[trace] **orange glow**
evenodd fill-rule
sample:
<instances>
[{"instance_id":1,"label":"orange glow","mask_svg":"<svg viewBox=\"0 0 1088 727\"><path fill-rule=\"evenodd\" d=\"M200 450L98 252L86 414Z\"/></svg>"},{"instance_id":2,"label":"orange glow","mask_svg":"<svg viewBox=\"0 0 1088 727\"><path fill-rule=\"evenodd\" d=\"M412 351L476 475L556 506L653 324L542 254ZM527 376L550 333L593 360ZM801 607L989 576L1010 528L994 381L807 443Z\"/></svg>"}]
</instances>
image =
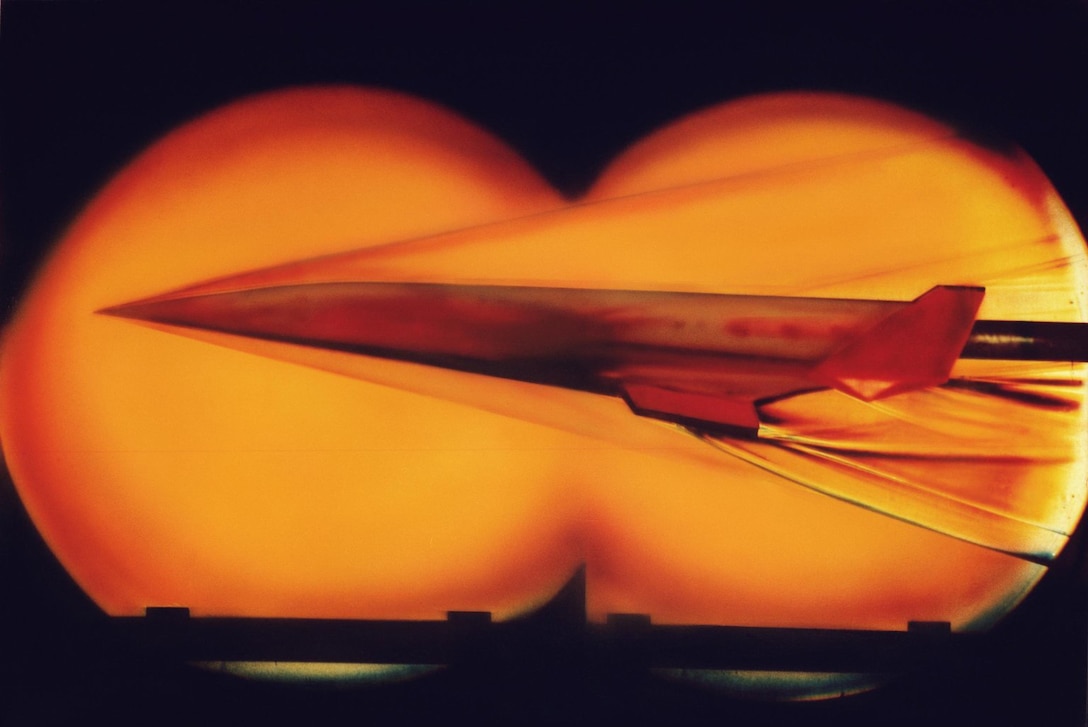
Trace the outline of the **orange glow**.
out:
<instances>
[{"instance_id":1,"label":"orange glow","mask_svg":"<svg viewBox=\"0 0 1088 727\"><path fill-rule=\"evenodd\" d=\"M202 292L283 282L420 281L911 300L935 285L985 285L981 319L1086 321L1084 242L1046 179L1026 157L983 150L941 124L878 102L823 95L781 95L726 103L659 131L614 161L582 202L566 203L514 154L482 131L425 103L373 90L319 89L282 92L242 101L179 129L138 158L101 192L60 242L6 333L0 369L0 440L23 501L49 544L82 587L110 614L136 614L149 605L185 605L196 614L370 618L439 618L448 610L490 610L505 618L545 601L582 561L587 563L589 615L640 611L663 623L903 628L908 620L947 620L957 628L983 625L1011 608L1044 571L1039 566L818 494L663 423L634 416L622 400L297 346L147 326L93 314L101 308L185 288ZM930 466L909 459L880 475L963 483L962 497L1000 514L1067 534L1084 510L1083 366L960 361L954 376L1018 383L1028 394L1059 389L1067 406L1034 411L1012 400L943 386L864 405L829 390L776 403L777 437L804 445L864 446L867 452L957 451L969 461ZM774 449L776 465L860 487L862 478L792 449ZM1018 462L994 464L993 452L1023 454ZM747 455L770 456L758 442Z\"/></svg>"}]
</instances>

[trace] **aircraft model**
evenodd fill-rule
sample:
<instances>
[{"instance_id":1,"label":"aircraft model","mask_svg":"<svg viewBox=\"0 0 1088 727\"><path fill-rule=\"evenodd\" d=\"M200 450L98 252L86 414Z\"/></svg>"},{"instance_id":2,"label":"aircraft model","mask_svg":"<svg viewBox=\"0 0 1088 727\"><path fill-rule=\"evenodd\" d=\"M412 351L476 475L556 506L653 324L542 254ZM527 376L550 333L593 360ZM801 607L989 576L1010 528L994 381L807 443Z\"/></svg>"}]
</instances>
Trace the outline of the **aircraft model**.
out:
<instances>
[{"instance_id":1,"label":"aircraft model","mask_svg":"<svg viewBox=\"0 0 1088 727\"><path fill-rule=\"evenodd\" d=\"M401 282L295 284L208 294L157 297L103 309L101 313L161 324L205 330L423 364L467 372L622 397L636 414L668 421L699 432L758 436L761 403L822 388L832 388L866 402L946 383L958 358L981 358L1085 360L1084 351L1075 351L1077 337L1054 335L1042 324L974 320L985 293L980 287L937 286L910 302L490 285L461 285Z\"/></svg>"}]
</instances>

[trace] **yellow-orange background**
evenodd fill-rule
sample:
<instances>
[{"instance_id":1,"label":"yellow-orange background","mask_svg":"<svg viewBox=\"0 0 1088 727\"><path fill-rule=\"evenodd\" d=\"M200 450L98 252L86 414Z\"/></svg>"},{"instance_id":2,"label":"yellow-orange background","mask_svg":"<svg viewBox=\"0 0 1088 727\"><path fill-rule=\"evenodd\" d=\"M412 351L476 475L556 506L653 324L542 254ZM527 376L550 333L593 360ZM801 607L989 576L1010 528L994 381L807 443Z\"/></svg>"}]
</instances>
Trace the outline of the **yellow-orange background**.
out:
<instances>
[{"instance_id":1,"label":"yellow-orange background","mask_svg":"<svg viewBox=\"0 0 1088 727\"><path fill-rule=\"evenodd\" d=\"M1040 576L1042 568L822 496L739 462L666 425L636 418L621 401L384 362L284 350L263 356L94 314L100 308L249 270L330 254L328 261L299 267L309 279L409 279L910 299L936 284L986 284L983 317L1085 320L1083 242L1055 194L1029 159L983 151L937 123L875 102L800 94L739 102L693 116L636 145L606 170L584 201L565 202L502 143L441 109L387 92L336 88L283 92L243 101L178 129L136 160L102 191L65 235L6 332L0 372L0 440L21 496L46 539L78 582L110 614L133 614L150 605L184 605L201 614L377 618L435 618L452 609L484 609L506 617L541 604L584 561L588 564L589 612L644 611L660 622L901 628L912 618L975 625L1008 608ZM1083 508L1083 455L1068 433L1084 431L1080 409L1056 435L1071 454L1061 482Z\"/></svg>"}]
</instances>

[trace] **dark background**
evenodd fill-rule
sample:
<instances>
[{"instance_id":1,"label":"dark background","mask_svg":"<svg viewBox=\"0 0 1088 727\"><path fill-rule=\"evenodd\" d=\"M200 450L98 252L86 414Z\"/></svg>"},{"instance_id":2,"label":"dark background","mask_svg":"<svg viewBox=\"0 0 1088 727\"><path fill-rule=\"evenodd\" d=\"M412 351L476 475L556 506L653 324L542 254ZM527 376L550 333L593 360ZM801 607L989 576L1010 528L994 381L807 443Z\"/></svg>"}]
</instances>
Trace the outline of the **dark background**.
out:
<instances>
[{"instance_id":1,"label":"dark background","mask_svg":"<svg viewBox=\"0 0 1088 727\"><path fill-rule=\"evenodd\" d=\"M507 140L564 192L576 196L614 154L656 127L695 109L750 93L786 89L838 90L887 98L966 126L985 139L1013 139L1029 152L1049 175L1084 229L1088 227L1088 5L1080 2L747 2L708 4L663 3L336 2L123 2L3 0L0 15L0 290L6 316L46 250L101 184L142 148L176 125L244 94L306 83L355 83L393 88L444 104ZM103 617L67 578L28 523L9 480L0 481L0 724L69 724L111 718L124 724L326 723L671 724L1060 725L1085 723L1085 538L1078 536L1040 588L993 633L995 647L965 666L938 665L871 694L818 704L751 704L661 682L589 657L514 655L495 665L467 667L409 684L349 690L322 690L243 682L139 657L124 649L86 648L79 636Z\"/></svg>"}]
</instances>

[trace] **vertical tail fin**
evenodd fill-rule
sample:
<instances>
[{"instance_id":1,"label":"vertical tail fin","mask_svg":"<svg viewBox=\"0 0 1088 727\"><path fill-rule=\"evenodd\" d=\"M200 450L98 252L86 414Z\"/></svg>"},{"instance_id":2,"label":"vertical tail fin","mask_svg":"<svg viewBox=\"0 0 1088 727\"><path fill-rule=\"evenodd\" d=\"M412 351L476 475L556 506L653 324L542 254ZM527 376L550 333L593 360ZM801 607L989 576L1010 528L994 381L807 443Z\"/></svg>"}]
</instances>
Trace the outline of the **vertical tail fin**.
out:
<instances>
[{"instance_id":1,"label":"vertical tail fin","mask_svg":"<svg viewBox=\"0 0 1088 727\"><path fill-rule=\"evenodd\" d=\"M869 401L945 383L969 336L984 295L984 288L963 286L937 286L882 320L873 327L823 360L810 374L814 382L834 388L862 400Z\"/></svg>"}]
</instances>

